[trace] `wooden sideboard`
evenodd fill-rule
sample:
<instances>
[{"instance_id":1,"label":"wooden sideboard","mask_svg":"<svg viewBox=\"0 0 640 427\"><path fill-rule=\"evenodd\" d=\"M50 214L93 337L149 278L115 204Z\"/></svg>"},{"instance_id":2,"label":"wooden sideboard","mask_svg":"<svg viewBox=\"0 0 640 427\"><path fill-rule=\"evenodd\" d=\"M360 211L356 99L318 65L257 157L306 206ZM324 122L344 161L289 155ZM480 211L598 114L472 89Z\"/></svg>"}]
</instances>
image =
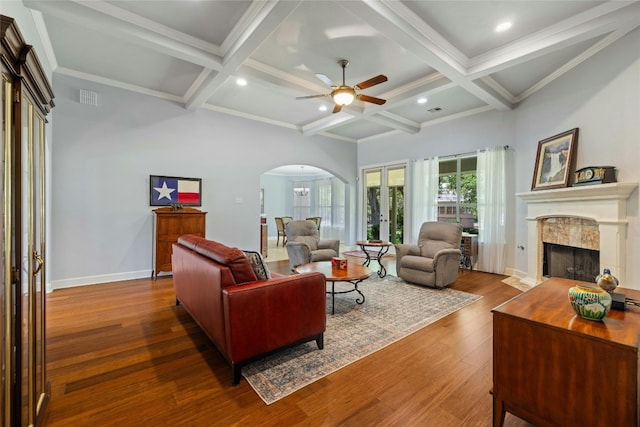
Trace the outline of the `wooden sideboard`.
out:
<instances>
[{"instance_id":1,"label":"wooden sideboard","mask_svg":"<svg viewBox=\"0 0 640 427\"><path fill-rule=\"evenodd\" d=\"M579 282L567 279L551 278L534 288L509 301L493 310L493 426L502 426L506 411L539 426L555 425L563 426L639 426L638 399L640 309L632 306L626 311L611 310L601 322L587 320L575 315L568 301L568 289ZM616 290L629 298L640 300L640 291L620 288Z\"/></svg>"},{"instance_id":2,"label":"wooden sideboard","mask_svg":"<svg viewBox=\"0 0 640 427\"><path fill-rule=\"evenodd\" d=\"M153 250L153 263L152 278L156 279L159 272L170 272L172 268L171 264L172 244L177 241L179 236L187 234L193 234L201 237L205 237L206 223L206 213L194 208L185 208L178 210L174 210L171 208L160 208L153 210L154 215Z\"/></svg>"}]
</instances>

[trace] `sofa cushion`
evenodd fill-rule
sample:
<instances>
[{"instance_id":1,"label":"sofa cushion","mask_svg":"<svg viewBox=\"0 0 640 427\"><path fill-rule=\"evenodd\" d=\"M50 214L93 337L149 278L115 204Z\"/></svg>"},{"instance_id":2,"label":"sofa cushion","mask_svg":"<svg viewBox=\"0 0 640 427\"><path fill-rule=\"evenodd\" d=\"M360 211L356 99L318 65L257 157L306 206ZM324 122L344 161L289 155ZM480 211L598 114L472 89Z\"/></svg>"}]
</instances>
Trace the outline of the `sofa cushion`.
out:
<instances>
[{"instance_id":1,"label":"sofa cushion","mask_svg":"<svg viewBox=\"0 0 640 427\"><path fill-rule=\"evenodd\" d=\"M434 268L433 265L433 259L420 256L407 255L401 258L401 266L404 270L404 268L423 271L426 272L432 272Z\"/></svg>"},{"instance_id":2,"label":"sofa cushion","mask_svg":"<svg viewBox=\"0 0 640 427\"><path fill-rule=\"evenodd\" d=\"M295 242L299 242L304 243L308 246L311 251L314 251L318 249L318 240L316 236L297 236L294 240Z\"/></svg>"},{"instance_id":3,"label":"sofa cushion","mask_svg":"<svg viewBox=\"0 0 640 427\"><path fill-rule=\"evenodd\" d=\"M421 253L423 257L427 257L431 258L435 257L436 253L443 249L448 249L455 248L447 242L443 241L434 240L430 240L425 242L421 248Z\"/></svg>"},{"instance_id":4,"label":"sofa cushion","mask_svg":"<svg viewBox=\"0 0 640 427\"><path fill-rule=\"evenodd\" d=\"M262 256L259 252L254 251L250 251L244 250L245 255L249 260L252 268L258 280L267 280L271 278L271 275L267 266Z\"/></svg>"},{"instance_id":5,"label":"sofa cushion","mask_svg":"<svg viewBox=\"0 0 640 427\"><path fill-rule=\"evenodd\" d=\"M200 254L228 267L230 269L236 283L237 284L256 281L257 279L249 260L241 250L237 248L232 248L217 242L203 239L195 246L195 251Z\"/></svg>"}]
</instances>

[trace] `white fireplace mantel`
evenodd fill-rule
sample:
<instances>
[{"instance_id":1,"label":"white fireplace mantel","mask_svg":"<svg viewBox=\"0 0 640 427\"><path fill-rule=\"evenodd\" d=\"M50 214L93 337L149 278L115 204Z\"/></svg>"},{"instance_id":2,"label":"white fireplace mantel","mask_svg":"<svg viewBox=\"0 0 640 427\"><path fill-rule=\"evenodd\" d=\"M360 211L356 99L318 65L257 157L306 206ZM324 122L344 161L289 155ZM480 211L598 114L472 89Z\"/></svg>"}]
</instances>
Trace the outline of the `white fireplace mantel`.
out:
<instances>
[{"instance_id":1,"label":"white fireplace mantel","mask_svg":"<svg viewBox=\"0 0 640 427\"><path fill-rule=\"evenodd\" d=\"M515 194L527 204L527 213L528 229L527 276L520 280L530 285L536 285L542 281L542 247L540 225L541 220L550 217L572 217L592 219L598 223L600 236L600 267L605 268L610 268L622 283L626 282L627 215L627 200L632 193L638 187L638 183L631 183L626 182L573 187Z\"/></svg>"}]
</instances>

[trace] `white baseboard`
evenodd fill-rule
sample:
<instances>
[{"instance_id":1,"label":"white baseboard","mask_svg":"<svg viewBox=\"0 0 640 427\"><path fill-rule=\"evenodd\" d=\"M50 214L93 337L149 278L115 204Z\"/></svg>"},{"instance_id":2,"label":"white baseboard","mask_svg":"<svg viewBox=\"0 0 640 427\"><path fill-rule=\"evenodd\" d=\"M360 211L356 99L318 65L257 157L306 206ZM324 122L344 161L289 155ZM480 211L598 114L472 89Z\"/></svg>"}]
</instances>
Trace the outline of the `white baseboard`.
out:
<instances>
[{"instance_id":1,"label":"white baseboard","mask_svg":"<svg viewBox=\"0 0 640 427\"><path fill-rule=\"evenodd\" d=\"M145 278L151 278L151 270L143 270L141 271L127 272L93 276L89 276L74 278L52 281L49 288L49 285L46 290L50 292L53 290L79 286L90 285L127 280L131 280Z\"/></svg>"},{"instance_id":2,"label":"white baseboard","mask_svg":"<svg viewBox=\"0 0 640 427\"><path fill-rule=\"evenodd\" d=\"M507 275L521 279L525 277L526 277L527 273L513 268L505 268L505 273L503 274Z\"/></svg>"}]
</instances>

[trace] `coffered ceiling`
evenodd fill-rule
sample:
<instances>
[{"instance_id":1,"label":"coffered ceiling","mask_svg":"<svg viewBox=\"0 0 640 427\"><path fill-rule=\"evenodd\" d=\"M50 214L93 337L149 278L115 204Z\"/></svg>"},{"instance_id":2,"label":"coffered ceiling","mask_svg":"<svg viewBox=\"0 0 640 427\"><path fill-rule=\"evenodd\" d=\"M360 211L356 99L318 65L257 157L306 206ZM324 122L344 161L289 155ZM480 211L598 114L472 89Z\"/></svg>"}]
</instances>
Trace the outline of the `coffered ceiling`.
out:
<instances>
[{"instance_id":1,"label":"coffered ceiling","mask_svg":"<svg viewBox=\"0 0 640 427\"><path fill-rule=\"evenodd\" d=\"M490 110L507 110L640 25L640 1L399 1L395 0L297 1L125 0L121 1L81 0L23 0L23 4L32 10L38 29L47 43L46 54L55 67L54 72L146 94L180 103L186 110L207 109L294 129L306 136L317 134L355 143L395 133L418 133L425 126ZM359 92L388 100L383 106L357 101L334 115L331 97L296 100L299 96L331 93L331 89L314 75L320 72L339 85L343 74L337 60L349 59L345 83L350 86L382 73L389 80ZM509 30L497 33L494 27L507 20L513 24ZM237 79L243 78L248 84L239 87Z\"/></svg>"}]
</instances>

